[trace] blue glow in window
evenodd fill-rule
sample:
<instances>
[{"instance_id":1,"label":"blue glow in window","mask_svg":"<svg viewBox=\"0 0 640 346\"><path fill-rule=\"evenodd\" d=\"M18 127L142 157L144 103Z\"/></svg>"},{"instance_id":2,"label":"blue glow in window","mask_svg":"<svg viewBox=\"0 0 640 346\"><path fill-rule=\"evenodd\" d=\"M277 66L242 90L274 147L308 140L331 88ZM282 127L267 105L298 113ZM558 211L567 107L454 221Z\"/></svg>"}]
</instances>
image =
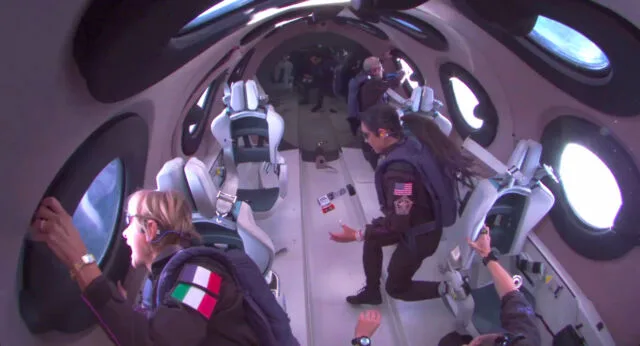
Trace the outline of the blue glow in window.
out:
<instances>
[{"instance_id":1,"label":"blue glow in window","mask_svg":"<svg viewBox=\"0 0 640 346\"><path fill-rule=\"evenodd\" d=\"M123 166L120 159L115 159L106 166L95 178L82 198L73 215L73 223L78 230L82 239L87 247L89 253L93 254L100 263L108 249L117 224L118 216L120 212L123 189Z\"/></svg>"},{"instance_id":2,"label":"blue glow in window","mask_svg":"<svg viewBox=\"0 0 640 346\"><path fill-rule=\"evenodd\" d=\"M565 61L582 68L594 71L601 71L607 69L610 65L609 60L605 54L596 44L580 33L573 29L559 22L539 15L532 31L528 37L550 53L557 56Z\"/></svg>"},{"instance_id":3,"label":"blue glow in window","mask_svg":"<svg viewBox=\"0 0 640 346\"><path fill-rule=\"evenodd\" d=\"M390 17L392 20L406 27L418 32L422 32L423 31L416 26L406 21L394 17Z\"/></svg>"},{"instance_id":4,"label":"blue glow in window","mask_svg":"<svg viewBox=\"0 0 640 346\"><path fill-rule=\"evenodd\" d=\"M201 14L194 19L186 25L182 30L188 30L196 28L235 10L253 2L255 0L224 0L217 3L206 11Z\"/></svg>"}]
</instances>

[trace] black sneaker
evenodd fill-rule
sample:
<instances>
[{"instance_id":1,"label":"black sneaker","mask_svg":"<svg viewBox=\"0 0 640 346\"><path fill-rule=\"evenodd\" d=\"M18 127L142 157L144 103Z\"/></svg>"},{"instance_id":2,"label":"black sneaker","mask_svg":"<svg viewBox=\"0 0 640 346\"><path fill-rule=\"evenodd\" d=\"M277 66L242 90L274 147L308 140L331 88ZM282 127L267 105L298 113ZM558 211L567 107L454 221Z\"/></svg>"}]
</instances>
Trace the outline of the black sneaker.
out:
<instances>
[{"instance_id":1,"label":"black sneaker","mask_svg":"<svg viewBox=\"0 0 640 346\"><path fill-rule=\"evenodd\" d=\"M311 109L311 113L312 112L314 113L321 109L321 106L315 106Z\"/></svg>"},{"instance_id":2,"label":"black sneaker","mask_svg":"<svg viewBox=\"0 0 640 346\"><path fill-rule=\"evenodd\" d=\"M379 288L372 288L364 287L359 291L357 295L352 296L348 296L346 299L348 303L355 305L367 304L372 305L379 305L382 303L382 299L381 294Z\"/></svg>"}]
</instances>

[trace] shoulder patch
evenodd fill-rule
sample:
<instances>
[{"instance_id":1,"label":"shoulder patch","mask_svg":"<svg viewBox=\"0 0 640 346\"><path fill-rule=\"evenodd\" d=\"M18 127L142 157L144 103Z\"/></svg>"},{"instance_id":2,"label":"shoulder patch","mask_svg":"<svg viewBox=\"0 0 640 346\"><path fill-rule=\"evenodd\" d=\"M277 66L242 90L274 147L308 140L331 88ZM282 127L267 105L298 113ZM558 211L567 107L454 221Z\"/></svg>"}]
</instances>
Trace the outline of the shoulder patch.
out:
<instances>
[{"instance_id":1,"label":"shoulder patch","mask_svg":"<svg viewBox=\"0 0 640 346\"><path fill-rule=\"evenodd\" d=\"M192 264L188 264L184 266L179 275L178 282L184 283L196 286L207 291L208 292L215 295L219 295L222 279L218 274L204 267Z\"/></svg>"},{"instance_id":2,"label":"shoulder patch","mask_svg":"<svg viewBox=\"0 0 640 346\"><path fill-rule=\"evenodd\" d=\"M410 214L412 207L414 203L410 199L410 198L406 196L402 196L394 202L394 204L395 214L401 216L405 216Z\"/></svg>"},{"instance_id":3,"label":"shoulder patch","mask_svg":"<svg viewBox=\"0 0 640 346\"><path fill-rule=\"evenodd\" d=\"M211 316L217 303L217 299L198 287L180 282L173 290L171 293L171 297L177 301L195 310L208 320Z\"/></svg>"},{"instance_id":4,"label":"shoulder patch","mask_svg":"<svg viewBox=\"0 0 640 346\"><path fill-rule=\"evenodd\" d=\"M395 183L394 188L393 195L396 196L411 196L413 192L413 183L409 182L405 183Z\"/></svg>"}]
</instances>

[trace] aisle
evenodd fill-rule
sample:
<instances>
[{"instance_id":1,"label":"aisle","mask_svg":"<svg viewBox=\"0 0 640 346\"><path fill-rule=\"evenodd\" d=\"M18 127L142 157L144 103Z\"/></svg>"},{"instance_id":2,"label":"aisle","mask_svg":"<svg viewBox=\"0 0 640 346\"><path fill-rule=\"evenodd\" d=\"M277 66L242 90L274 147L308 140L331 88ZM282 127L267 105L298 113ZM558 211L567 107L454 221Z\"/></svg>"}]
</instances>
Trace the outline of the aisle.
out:
<instances>
[{"instance_id":1,"label":"aisle","mask_svg":"<svg viewBox=\"0 0 640 346\"><path fill-rule=\"evenodd\" d=\"M304 235L308 294L307 300L310 313L308 324L311 335L310 345L346 345L352 337L358 314L366 308L351 307L345 300L345 297L354 293L363 286L364 280L361 258L362 254L362 243L357 242L345 244L336 243L330 240L327 232L339 230L339 220L354 227L365 223L357 196L350 197L347 195L334 200L335 209L324 215L316 200L319 196L343 187L348 183L340 163L335 161L329 163L339 171L317 170L314 163L302 162L301 167L301 200ZM385 303L379 307L385 319L375 336L376 345L402 345L397 336L391 312L386 305L387 297Z\"/></svg>"}]
</instances>

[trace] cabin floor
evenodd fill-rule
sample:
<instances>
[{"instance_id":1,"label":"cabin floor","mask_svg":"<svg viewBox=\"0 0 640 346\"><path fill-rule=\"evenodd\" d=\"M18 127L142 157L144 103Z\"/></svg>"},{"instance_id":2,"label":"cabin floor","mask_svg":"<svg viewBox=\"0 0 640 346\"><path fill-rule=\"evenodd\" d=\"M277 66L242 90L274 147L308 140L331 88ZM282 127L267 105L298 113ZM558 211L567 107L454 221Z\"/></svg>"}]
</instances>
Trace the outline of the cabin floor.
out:
<instances>
[{"instance_id":1,"label":"cabin floor","mask_svg":"<svg viewBox=\"0 0 640 346\"><path fill-rule=\"evenodd\" d=\"M330 241L328 232L340 231L339 221L358 229L375 217L380 216L373 180L373 171L364 158L356 138L351 135L346 118L346 100L326 96L323 110L315 113L309 112L313 105L299 105L296 94L290 91L275 90L272 86L263 84L272 104L285 121L286 127L281 153L287 161L289 178L288 195L269 218L256 221L272 238L277 249L286 246L287 250L276 258L273 268L280 278L293 331L302 345L348 345L352 338L359 313L371 306L353 307L345 301L346 296L356 293L363 285L365 280L362 264L362 242L343 244ZM383 320L373 339L376 345L394 346L409 345L437 345L439 340L455 328L453 316L441 299L418 302L405 302L393 299L383 292L383 304L377 307L382 312ZM318 141L324 141L327 152L335 149L338 154L337 159L328 161L330 169L317 169L315 162L303 159L304 153L314 152ZM318 197L346 186L352 184L358 193L354 196L345 195L332 200L336 208L324 215L317 201ZM441 280L442 276L437 269L436 259L444 256L439 249L433 256L425 260L414 278L420 280ZM395 246L384 248L384 269L388 263ZM387 277L383 271L383 281Z\"/></svg>"}]
</instances>

